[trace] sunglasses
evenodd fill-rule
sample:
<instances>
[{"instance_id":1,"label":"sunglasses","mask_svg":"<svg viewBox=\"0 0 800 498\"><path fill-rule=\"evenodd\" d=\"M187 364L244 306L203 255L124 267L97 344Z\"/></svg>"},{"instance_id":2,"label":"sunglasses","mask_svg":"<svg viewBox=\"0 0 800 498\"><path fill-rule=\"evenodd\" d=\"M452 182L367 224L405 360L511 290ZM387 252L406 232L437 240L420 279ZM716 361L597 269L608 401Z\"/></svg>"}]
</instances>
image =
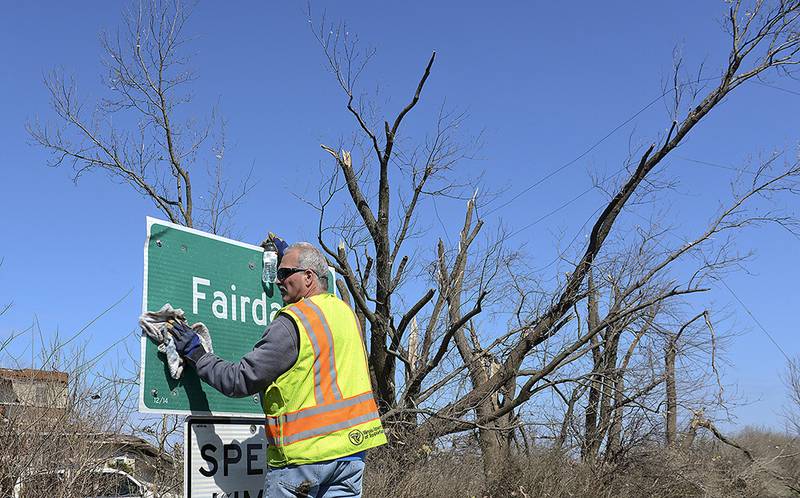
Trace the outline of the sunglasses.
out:
<instances>
[{"instance_id":1,"label":"sunglasses","mask_svg":"<svg viewBox=\"0 0 800 498\"><path fill-rule=\"evenodd\" d=\"M282 268L277 268L276 282L281 282L283 281L292 275L299 272L307 271L309 269L301 268L297 268L286 267Z\"/></svg>"}]
</instances>

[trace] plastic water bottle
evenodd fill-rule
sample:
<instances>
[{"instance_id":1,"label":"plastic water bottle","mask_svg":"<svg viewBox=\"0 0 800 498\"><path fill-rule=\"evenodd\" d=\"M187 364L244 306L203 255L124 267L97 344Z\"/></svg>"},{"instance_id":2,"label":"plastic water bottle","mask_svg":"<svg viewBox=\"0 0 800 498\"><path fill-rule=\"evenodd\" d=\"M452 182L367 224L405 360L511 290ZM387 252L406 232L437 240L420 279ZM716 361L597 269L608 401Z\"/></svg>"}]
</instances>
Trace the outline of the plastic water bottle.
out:
<instances>
[{"instance_id":1,"label":"plastic water bottle","mask_svg":"<svg viewBox=\"0 0 800 498\"><path fill-rule=\"evenodd\" d=\"M271 240L267 240L263 245L264 249L263 258L263 266L262 281L266 284L271 284L275 282L277 277L278 255L276 246Z\"/></svg>"}]
</instances>

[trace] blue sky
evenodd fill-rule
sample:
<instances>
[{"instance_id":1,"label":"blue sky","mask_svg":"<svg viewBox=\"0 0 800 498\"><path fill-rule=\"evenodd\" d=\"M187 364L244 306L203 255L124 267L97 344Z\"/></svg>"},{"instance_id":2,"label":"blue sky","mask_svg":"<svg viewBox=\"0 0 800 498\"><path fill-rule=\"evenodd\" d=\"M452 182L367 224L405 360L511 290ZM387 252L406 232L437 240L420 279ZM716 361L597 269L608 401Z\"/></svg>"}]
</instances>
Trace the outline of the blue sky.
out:
<instances>
[{"instance_id":1,"label":"blue sky","mask_svg":"<svg viewBox=\"0 0 800 498\"><path fill-rule=\"evenodd\" d=\"M718 74L728 43L719 23L725 2L519 2L491 8L484 2L317 2L314 10L348 22L348 28L377 52L363 79L362 91L374 92L386 113L396 112L410 95L433 49L438 57L419 111L410 117L408 132L418 135L430 130L430 119L441 106L467 112L464 139L482 132L483 145L476 157L461 164L459 174L484 174L487 187L505 191L499 204L549 172L575 158L660 94L677 47L691 73L703 61L711 74ZM45 72L60 66L75 77L81 94L90 98L101 96L98 32L118 25L121 3L99 2L15 2L4 6L5 27L0 34L4 64L0 70L0 180L0 207L5 214L0 254L0 302L14 301L13 308L0 319L0 338L39 321L44 335L73 333L123 296L128 297L84 332L92 350L101 351L134 330L141 303L142 253L146 215L161 217L149 201L100 174L86 175L74 186L69 167L49 168L45 151L32 145L24 124L32 119L55 122L42 79ZM314 236L316 215L290 193L313 193L319 164L327 159L319 143L334 144L353 129L342 94L325 67L322 53L310 32L303 2L242 2L235 4L204 2L197 6L188 28L195 37L193 66L199 77L192 87L196 112L202 116L217 102L228 121L227 166L232 174L244 174L252 164L258 185L236 218L234 232L243 241L256 244L269 229L293 241ZM664 204L670 224L689 229L707 219L725 198L733 173L686 159L740 167L777 149L795 158L800 96L758 84L741 87L697 128L666 166L680 185ZM740 248L757 252L745 271L731 274L724 280L790 356L800 354L795 323L798 240L772 227L740 236ZM725 314L728 329L739 334L728 350L725 379L747 404L735 407L736 425L757 424L781 427L779 412L786 397L779 376L785 360L736 300L724 288L703 299ZM570 167L486 218L487 228L521 228L591 186L590 172L615 172L627 157L629 143L647 143L669 126L664 105L658 102ZM514 238L526 247L533 265L551 261L559 233L571 238L604 197L595 191ZM461 204L441 205L445 222L457 222ZM800 91L797 81L773 79L769 83L794 92Z\"/></svg>"}]
</instances>

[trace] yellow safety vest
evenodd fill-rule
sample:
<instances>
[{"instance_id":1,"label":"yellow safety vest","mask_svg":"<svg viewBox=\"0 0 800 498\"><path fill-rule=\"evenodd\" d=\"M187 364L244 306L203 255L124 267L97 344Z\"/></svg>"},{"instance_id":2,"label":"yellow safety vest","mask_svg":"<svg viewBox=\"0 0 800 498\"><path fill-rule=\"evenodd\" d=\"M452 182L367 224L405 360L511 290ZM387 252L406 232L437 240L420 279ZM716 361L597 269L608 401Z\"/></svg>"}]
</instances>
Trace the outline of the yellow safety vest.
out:
<instances>
[{"instance_id":1,"label":"yellow safety vest","mask_svg":"<svg viewBox=\"0 0 800 498\"><path fill-rule=\"evenodd\" d=\"M284 307L279 312L293 319L299 332L299 352L297 362L265 390L262 399L263 408L266 416L267 454L268 465L272 467L327 461L352 454L387 443L372 391L364 342L356 317L348 305L331 294L320 294Z\"/></svg>"}]
</instances>

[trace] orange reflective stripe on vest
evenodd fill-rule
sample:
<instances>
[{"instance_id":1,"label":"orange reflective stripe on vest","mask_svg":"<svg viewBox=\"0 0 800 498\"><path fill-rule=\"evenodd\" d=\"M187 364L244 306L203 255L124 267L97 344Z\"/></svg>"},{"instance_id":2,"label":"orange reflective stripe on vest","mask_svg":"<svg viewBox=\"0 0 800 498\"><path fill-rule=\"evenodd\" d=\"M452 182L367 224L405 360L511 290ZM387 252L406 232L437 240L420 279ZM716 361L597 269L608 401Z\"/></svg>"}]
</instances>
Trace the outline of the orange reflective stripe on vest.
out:
<instances>
[{"instance_id":1,"label":"orange reflective stripe on vest","mask_svg":"<svg viewBox=\"0 0 800 498\"><path fill-rule=\"evenodd\" d=\"M309 300L303 300L295 305L293 310L303 323L315 352L314 371L315 395L317 404L329 403L343 398L337 383L337 375L334 357L333 338L328 323L320 309Z\"/></svg>"},{"instance_id":2,"label":"orange reflective stripe on vest","mask_svg":"<svg viewBox=\"0 0 800 498\"><path fill-rule=\"evenodd\" d=\"M290 413L280 417L283 427L283 437L281 441L279 418L268 418L266 429L269 444L278 445L285 445L313 437L327 434L362 423L379 418L379 414L371 391L350 398L321 406L317 406Z\"/></svg>"}]
</instances>

